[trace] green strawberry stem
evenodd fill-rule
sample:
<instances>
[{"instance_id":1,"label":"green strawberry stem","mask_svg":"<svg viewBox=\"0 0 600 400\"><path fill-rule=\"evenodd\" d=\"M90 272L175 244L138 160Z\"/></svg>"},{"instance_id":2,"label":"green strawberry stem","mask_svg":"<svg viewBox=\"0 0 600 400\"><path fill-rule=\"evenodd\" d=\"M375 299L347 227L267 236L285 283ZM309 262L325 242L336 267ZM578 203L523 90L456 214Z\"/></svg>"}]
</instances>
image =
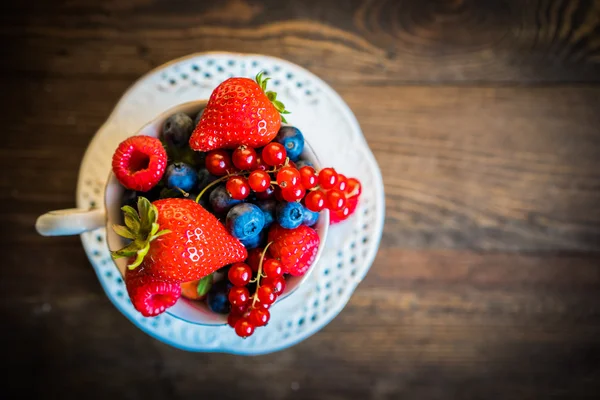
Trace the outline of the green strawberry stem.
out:
<instances>
[{"instance_id":1,"label":"green strawberry stem","mask_svg":"<svg viewBox=\"0 0 600 400\"><path fill-rule=\"evenodd\" d=\"M282 122L287 123L287 122L283 114L290 114L290 112L286 110L284 105L281 101L277 100L277 93L272 91L267 91L267 83L271 78L263 78L264 71L260 71L256 76L255 79L257 83L261 88L276 109L279 113L281 117Z\"/></svg>"},{"instance_id":2,"label":"green strawberry stem","mask_svg":"<svg viewBox=\"0 0 600 400\"><path fill-rule=\"evenodd\" d=\"M150 243L154 240L163 235L170 233L170 230L159 230L158 217L158 210L147 198L138 196L137 211L129 206L123 206L121 209L124 213L125 226L113 224L113 229L118 235L133 240L128 245L119 250L111 252L112 258L115 259L126 257L130 258L135 257L132 263L128 264L128 268L132 270L139 266L150 249Z\"/></svg>"},{"instance_id":3,"label":"green strawberry stem","mask_svg":"<svg viewBox=\"0 0 600 400\"><path fill-rule=\"evenodd\" d=\"M260 287L260 281L262 276L263 278L262 272L262 268L265 256L267 251L269 247L274 242L269 242L265 247L263 250L259 264L257 275L255 279L250 282L256 282L257 284L254 294L252 298L252 303L251 307L254 308L256 302L258 297L257 294Z\"/></svg>"}]
</instances>

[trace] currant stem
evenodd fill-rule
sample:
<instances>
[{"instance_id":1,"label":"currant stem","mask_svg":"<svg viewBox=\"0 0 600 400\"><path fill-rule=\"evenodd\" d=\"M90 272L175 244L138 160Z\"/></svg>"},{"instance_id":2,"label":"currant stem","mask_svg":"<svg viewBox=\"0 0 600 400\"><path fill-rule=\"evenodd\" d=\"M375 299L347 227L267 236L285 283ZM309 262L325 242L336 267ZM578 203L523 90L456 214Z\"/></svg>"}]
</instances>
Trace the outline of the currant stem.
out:
<instances>
[{"instance_id":1,"label":"currant stem","mask_svg":"<svg viewBox=\"0 0 600 400\"><path fill-rule=\"evenodd\" d=\"M226 175L221 177L207 185L198 195L195 200L198 203L202 197L205 192L210 188L224 181L233 176L246 176L250 175L253 171L243 171L235 173ZM267 170L266 173L274 173L280 171L276 166L271 170ZM185 197L189 197L189 194L178 188L177 189L183 193ZM276 181L271 181L270 184L278 185Z\"/></svg>"},{"instance_id":2,"label":"currant stem","mask_svg":"<svg viewBox=\"0 0 600 400\"><path fill-rule=\"evenodd\" d=\"M269 247L273 242L269 242L265 247L263 250L259 264L256 280L257 284L255 292L253 296L252 304L251 307L253 308L258 297L257 294L258 294L258 290L260 287L260 279L262 276L262 268L264 260L264 258Z\"/></svg>"},{"instance_id":3,"label":"currant stem","mask_svg":"<svg viewBox=\"0 0 600 400\"><path fill-rule=\"evenodd\" d=\"M189 197L189 193L186 192L182 189L178 187L175 187L173 188L181 192L185 198L188 198Z\"/></svg>"}]
</instances>

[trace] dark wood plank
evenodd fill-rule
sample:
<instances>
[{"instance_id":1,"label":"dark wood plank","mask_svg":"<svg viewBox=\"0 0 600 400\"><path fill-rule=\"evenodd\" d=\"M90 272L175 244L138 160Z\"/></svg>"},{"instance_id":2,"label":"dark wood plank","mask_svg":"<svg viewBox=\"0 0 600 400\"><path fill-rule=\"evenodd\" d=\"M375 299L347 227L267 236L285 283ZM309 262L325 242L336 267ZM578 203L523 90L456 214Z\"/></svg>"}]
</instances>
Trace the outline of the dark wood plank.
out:
<instances>
[{"instance_id":1,"label":"dark wood plank","mask_svg":"<svg viewBox=\"0 0 600 400\"><path fill-rule=\"evenodd\" d=\"M55 0L38 4L14 3L1 13L0 35L6 44L0 79L6 104L0 113L3 131L0 153L0 249L8 262L0 271L1 311L9 347L4 360L9 367L0 393L9 399L24 390L18 379L26 377L31 392L41 399L66 397L146 399L182 398L235 399L486 399L595 398L600 391L600 135L599 2L556 0L439 1L433 2L374 0L285 2L268 0L232 0L221 2L135 0L129 1ZM194 51L219 50L269 53L307 67L333 85L354 110L381 167L386 188L386 222L381 249L371 270L342 313L322 331L291 349L251 359L219 354L195 354L176 350L141 333L110 304L89 265L78 238L41 238L32 229L36 216L50 209L73 207L79 163L87 145L127 86L154 66Z\"/></svg>"},{"instance_id":2,"label":"dark wood plank","mask_svg":"<svg viewBox=\"0 0 600 400\"><path fill-rule=\"evenodd\" d=\"M226 2L154 1L50 1L33 9L14 6L4 14L1 31L8 40L9 57L4 58L3 72L40 75L123 77L131 79L164 62L194 52L218 49L241 52L254 52L283 57L306 67L333 83L364 83L376 85L427 83L521 82L536 83L600 81L598 36L600 20L597 1L521 0L420 2L416 1L376 0L286 2L277 0L261 1L231 0Z\"/></svg>"}]
</instances>

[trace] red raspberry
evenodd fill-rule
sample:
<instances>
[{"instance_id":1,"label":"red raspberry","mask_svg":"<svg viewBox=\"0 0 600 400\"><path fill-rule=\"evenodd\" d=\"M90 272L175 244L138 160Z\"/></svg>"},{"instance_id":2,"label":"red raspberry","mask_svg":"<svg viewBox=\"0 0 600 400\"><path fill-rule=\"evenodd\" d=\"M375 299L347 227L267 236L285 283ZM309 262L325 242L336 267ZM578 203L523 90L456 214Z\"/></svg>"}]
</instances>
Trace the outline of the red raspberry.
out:
<instances>
[{"instance_id":1,"label":"red raspberry","mask_svg":"<svg viewBox=\"0 0 600 400\"><path fill-rule=\"evenodd\" d=\"M141 266L133 270L127 268L125 276L125 282L128 294L135 309L141 313L145 317L155 316L161 314L168 308L174 305L181 296L181 284L174 282L167 282L156 278L147 274L143 264Z\"/></svg>"},{"instance_id":2,"label":"red raspberry","mask_svg":"<svg viewBox=\"0 0 600 400\"><path fill-rule=\"evenodd\" d=\"M302 225L294 229L285 229L275 223L269 230L268 241L273 242L268 250L272 257L280 260L282 264L284 272L296 276L302 275L307 271L314 261L319 247L320 239L316 231L309 227Z\"/></svg>"},{"instance_id":3,"label":"red raspberry","mask_svg":"<svg viewBox=\"0 0 600 400\"><path fill-rule=\"evenodd\" d=\"M158 183L162 177L165 171L167 162L167 154L160 140L153 137L140 135L131 137L120 143L113 155L112 162L112 169L116 177L122 185L131 190L142 191L148 191Z\"/></svg>"}]
</instances>

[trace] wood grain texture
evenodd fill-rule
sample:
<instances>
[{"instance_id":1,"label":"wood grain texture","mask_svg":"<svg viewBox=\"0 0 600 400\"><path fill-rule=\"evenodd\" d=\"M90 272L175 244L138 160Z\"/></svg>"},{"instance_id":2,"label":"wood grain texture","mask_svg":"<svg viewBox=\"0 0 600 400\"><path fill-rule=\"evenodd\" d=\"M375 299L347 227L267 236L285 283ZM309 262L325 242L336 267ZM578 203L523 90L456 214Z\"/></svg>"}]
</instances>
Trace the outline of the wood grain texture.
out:
<instances>
[{"instance_id":1,"label":"wood grain texture","mask_svg":"<svg viewBox=\"0 0 600 400\"><path fill-rule=\"evenodd\" d=\"M126 1L52 0L38 4L13 3L0 14L0 31L6 51L0 68L4 102L0 118L4 130L0 150L0 247L8 262L0 271L1 309L8 347L0 397L13 398L24 390L18 379L26 377L30 392L37 398L160 399L420 399L595 399L600 391L600 51L600 1L539 0L535 1L406 1L384 0L321 1L229 0L221 2L136 0ZM340 93L355 113L382 170L386 192L386 221L381 248L371 270L342 313L318 334L292 348L275 354L248 358L217 354L195 354L175 350L141 333L109 303L89 265L78 238L41 238L32 229L36 216L48 210L73 207L78 168L87 144L130 84L153 67L185 54L210 50L259 52L289 59L317 73Z\"/></svg>"}]
</instances>

